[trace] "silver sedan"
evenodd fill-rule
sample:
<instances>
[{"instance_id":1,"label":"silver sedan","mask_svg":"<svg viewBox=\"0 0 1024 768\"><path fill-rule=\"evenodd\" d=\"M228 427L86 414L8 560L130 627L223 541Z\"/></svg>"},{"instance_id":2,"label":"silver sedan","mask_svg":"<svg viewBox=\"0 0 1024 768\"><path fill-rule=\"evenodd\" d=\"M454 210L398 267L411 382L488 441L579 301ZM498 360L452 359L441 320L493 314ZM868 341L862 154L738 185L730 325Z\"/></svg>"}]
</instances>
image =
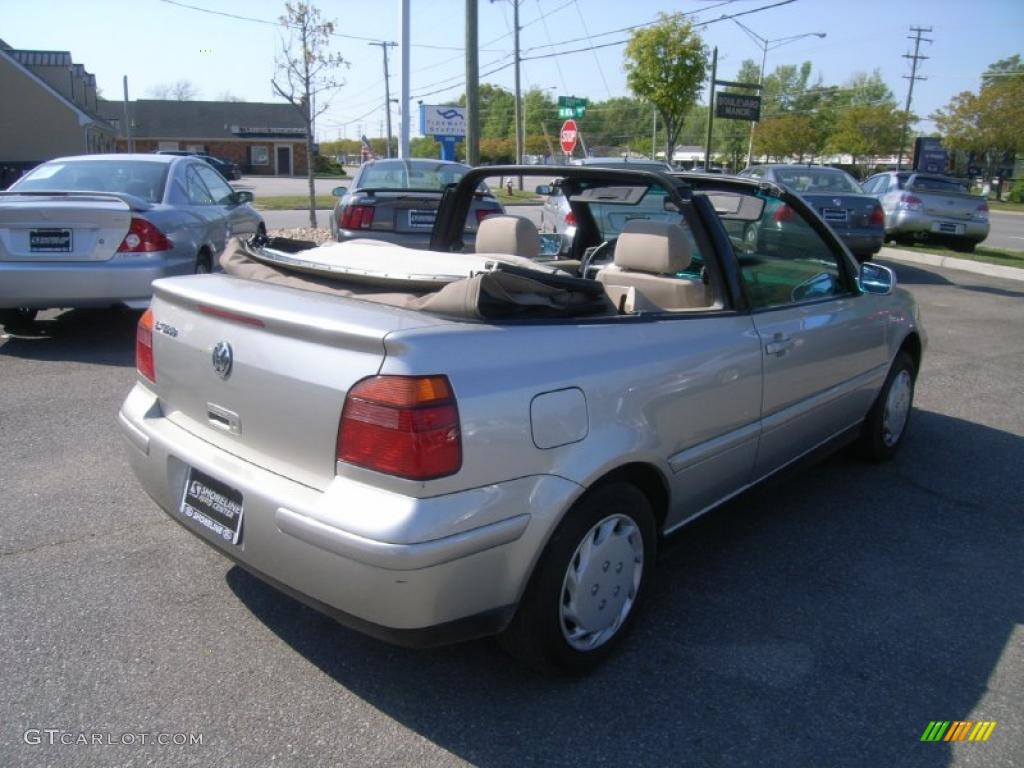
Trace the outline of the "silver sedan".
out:
<instances>
[{"instance_id":1,"label":"silver sedan","mask_svg":"<svg viewBox=\"0 0 1024 768\"><path fill-rule=\"evenodd\" d=\"M152 280L163 277L212 271L230 236L249 236L265 229L261 216L251 208L252 193L234 191L214 169L198 158L144 154L68 156L43 163L0 195L0 323L8 327L32 321L38 309L116 306L143 306L150 301Z\"/></svg>"}]
</instances>

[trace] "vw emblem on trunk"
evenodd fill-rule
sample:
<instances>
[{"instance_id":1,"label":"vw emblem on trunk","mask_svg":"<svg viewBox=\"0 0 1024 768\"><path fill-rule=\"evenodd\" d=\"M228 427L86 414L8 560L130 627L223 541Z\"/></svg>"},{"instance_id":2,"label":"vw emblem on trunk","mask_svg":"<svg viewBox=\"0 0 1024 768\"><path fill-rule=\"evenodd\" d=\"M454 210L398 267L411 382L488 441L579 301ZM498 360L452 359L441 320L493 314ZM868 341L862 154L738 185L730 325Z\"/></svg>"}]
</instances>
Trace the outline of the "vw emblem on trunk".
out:
<instances>
[{"instance_id":1,"label":"vw emblem on trunk","mask_svg":"<svg viewBox=\"0 0 1024 768\"><path fill-rule=\"evenodd\" d=\"M212 352L212 363L214 370L222 379L226 379L231 372L233 360L232 348L227 342L221 341L214 348Z\"/></svg>"},{"instance_id":2,"label":"vw emblem on trunk","mask_svg":"<svg viewBox=\"0 0 1024 768\"><path fill-rule=\"evenodd\" d=\"M841 207L842 203L842 199L833 199L833 203L835 207Z\"/></svg>"}]
</instances>

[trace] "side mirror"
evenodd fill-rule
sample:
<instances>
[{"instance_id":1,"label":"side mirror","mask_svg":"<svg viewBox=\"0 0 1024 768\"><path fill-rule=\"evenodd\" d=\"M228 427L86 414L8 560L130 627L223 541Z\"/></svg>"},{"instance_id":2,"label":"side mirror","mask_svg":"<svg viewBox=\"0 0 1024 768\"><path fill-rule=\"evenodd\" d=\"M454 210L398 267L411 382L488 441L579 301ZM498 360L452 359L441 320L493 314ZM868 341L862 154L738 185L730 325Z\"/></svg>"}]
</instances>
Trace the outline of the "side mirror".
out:
<instances>
[{"instance_id":1,"label":"side mirror","mask_svg":"<svg viewBox=\"0 0 1024 768\"><path fill-rule=\"evenodd\" d=\"M865 262L860 266L859 279L860 287L866 293L881 295L888 295L892 293L897 282L895 273L890 268L871 262Z\"/></svg>"},{"instance_id":2,"label":"side mirror","mask_svg":"<svg viewBox=\"0 0 1024 768\"><path fill-rule=\"evenodd\" d=\"M536 194L548 196L552 194L552 187L549 185L538 185L535 189Z\"/></svg>"},{"instance_id":3,"label":"side mirror","mask_svg":"<svg viewBox=\"0 0 1024 768\"><path fill-rule=\"evenodd\" d=\"M544 233L540 235L541 245L539 255L547 257L557 257L562 252L563 242L562 236L556 233Z\"/></svg>"},{"instance_id":4,"label":"side mirror","mask_svg":"<svg viewBox=\"0 0 1024 768\"><path fill-rule=\"evenodd\" d=\"M234 199L237 204L252 203L254 200L254 196L252 192L246 191L236 191L234 194Z\"/></svg>"},{"instance_id":5,"label":"side mirror","mask_svg":"<svg viewBox=\"0 0 1024 768\"><path fill-rule=\"evenodd\" d=\"M347 187L343 186L339 186L331 189L331 195L336 197L340 197L344 196L347 192Z\"/></svg>"}]
</instances>

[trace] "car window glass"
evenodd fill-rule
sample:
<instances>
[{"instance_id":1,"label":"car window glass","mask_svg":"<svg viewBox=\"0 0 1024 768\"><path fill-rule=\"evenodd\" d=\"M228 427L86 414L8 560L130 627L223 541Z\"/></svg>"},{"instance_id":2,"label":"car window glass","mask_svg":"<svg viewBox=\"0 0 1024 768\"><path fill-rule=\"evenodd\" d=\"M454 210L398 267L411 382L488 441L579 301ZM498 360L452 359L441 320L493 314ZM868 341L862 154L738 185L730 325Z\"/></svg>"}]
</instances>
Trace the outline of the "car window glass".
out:
<instances>
[{"instance_id":1,"label":"car window glass","mask_svg":"<svg viewBox=\"0 0 1024 768\"><path fill-rule=\"evenodd\" d=\"M228 205L234 202L234 193L232 189L212 167L196 165L195 169L205 184L211 195L213 201L220 205Z\"/></svg>"},{"instance_id":2,"label":"car window glass","mask_svg":"<svg viewBox=\"0 0 1024 768\"><path fill-rule=\"evenodd\" d=\"M747 296L754 310L769 309L849 294L837 254L830 245L803 217L798 211L779 198L762 193L766 203L761 220L753 222L723 222L732 240L741 268L741 274Z\"/></svg>"},{"instance_id":3,"label":"car window glass","mask_svg":"<svg viewBox=\"0 0 1024 768\"><path fill-rule=\"evenodd\" d=\"M162 162L118 160L114 158L62 163L46 163L36 168L13 185L12 189L30 191L87 191L120 193L134 195L150 202L158 202L162 199L168 165Z\"/></svg>"},{"instance_id":4,"label":"car window glass","mask_svg":"<svg viewBox=\"0 0 1024 768\"><path fill-rule=\"evenodd\" d=\"M186 171L186 186L189 202L194 205L208 205L213 203L212 195L198 174L196 166L190 166Z\"/></svg>"}]
</instances>

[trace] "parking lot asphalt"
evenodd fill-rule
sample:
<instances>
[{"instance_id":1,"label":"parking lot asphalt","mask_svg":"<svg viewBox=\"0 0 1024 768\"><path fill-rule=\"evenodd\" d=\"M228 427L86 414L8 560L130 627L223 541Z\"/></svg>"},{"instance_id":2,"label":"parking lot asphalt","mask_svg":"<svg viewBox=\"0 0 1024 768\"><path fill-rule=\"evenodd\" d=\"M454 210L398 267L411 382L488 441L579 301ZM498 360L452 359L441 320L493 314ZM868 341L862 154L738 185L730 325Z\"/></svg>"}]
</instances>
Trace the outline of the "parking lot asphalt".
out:
<instances>
[{"instance_id":1,"label":"parking lot asphalt","mask_svg":"<svg viewBox=\"0 0 1024 768\"><path fill-rule=\"evenodd\" d=\"M686 528L663 549L654 594L624 651L590 678L549 682L519 668L487 640L424 652L396 649L347 630L247 575L164 516L135 483L116 424L116 411L133 382L134 312L48 312L30 336L0 336L0 611L0 766L166 765L523 766L1022 766L1024 761L1024 294L1021 284L955 271L891 264L920 303L930 337L907 441L895 462L869 467L843 452L755 489ZM997 720L986 743L921 743L930 720ZM199 735L203 744L157 745L161 733L166 741Z\"/></svg>"}]
</instances>

